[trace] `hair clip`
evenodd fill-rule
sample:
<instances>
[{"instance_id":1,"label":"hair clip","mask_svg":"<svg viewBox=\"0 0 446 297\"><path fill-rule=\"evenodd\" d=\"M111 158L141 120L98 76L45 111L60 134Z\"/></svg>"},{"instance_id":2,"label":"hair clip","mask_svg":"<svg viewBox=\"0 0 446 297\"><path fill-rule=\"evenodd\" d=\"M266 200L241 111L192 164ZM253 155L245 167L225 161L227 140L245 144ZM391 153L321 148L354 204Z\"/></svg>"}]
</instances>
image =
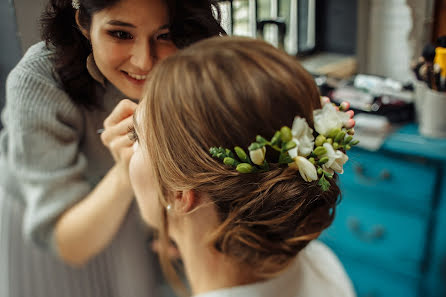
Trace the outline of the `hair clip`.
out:
<instances>
[{"instance_id":1,"label":"hair clip","mask_svg":"<svg viewBox=\"0 0 446 297\"><path fill-rule=\"evenodd\" d=\"M269 141L258 134L255 141L248 147L249 155L240 147L236 146L234 150L235 154L229 149L212 147L209 152L215 158L221 159L225 165L235 168L240 173L264 172L269 170L271 164L287 165L298 170L302 178L308 182L319 180L319 184L324 191L328 190L330 186L328 179L333 177L334 172L343 174L343 166L348 159L346 152L360 141L353 139L355 122L352 118L354 114L353 111L348 111L350 105L345 101L339 106L330 103L324 98L320 98L324 107L313 111L314 125L317 134L316 139L312 130L304 118L296 116L291 129L284 125ZM266 159L267 146L279 153L279 159L269 163Z\"/></svg>"},{"instance_id":2,"label":"hair clip","mask_svg":"<svg viewBox=\"0 0 446 297\"><path fill-rule=\"evenodd\" d=\"M72 0L72 6L75 10L79 10L80 8L80 1L78 0Z\"/></svg>"}]
</instances>

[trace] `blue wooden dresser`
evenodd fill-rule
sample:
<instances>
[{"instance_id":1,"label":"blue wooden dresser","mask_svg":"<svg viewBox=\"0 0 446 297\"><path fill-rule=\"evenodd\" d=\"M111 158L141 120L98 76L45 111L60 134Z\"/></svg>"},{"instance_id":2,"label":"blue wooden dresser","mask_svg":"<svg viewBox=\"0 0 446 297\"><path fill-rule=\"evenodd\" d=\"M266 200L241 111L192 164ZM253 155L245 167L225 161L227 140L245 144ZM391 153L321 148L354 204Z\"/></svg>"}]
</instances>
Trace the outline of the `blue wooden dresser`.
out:
<instances>
[{"instance_id":1,"label":"blue wooden dresser","mask_svg":"<svg viewBox=\"0 0 446 297\"><path fill-rule=\"evenodd\" d=\"M340 176L340 184L343 194L333 225L323 233L321 239L335 251L343 263L354 284L358 297L379 297L446 296L446 140L438 140L425 138L419 135L416 125L408 125L389 136L379 152L370 152L356 148L349 152L350 161L346 164L344 174Z\"/></svg>"}]
</instances>

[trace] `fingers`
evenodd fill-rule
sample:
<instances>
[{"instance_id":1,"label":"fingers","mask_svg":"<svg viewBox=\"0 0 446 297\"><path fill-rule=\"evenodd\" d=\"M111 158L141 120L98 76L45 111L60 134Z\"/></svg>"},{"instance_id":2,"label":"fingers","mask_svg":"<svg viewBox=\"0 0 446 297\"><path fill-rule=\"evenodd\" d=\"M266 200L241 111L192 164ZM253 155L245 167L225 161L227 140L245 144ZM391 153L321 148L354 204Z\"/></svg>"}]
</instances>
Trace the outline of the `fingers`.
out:
<instances>
[{"instance_id":1,"label":"fingers","mask_svg":"<svg viewBox=\"0 0 446 297\"><path fill-rule=\"evenodd\" d=\"M128 136L129 128L134 126L133 125L133 118L132 116L128 116L127 118L118 123L111 126L108 126L101 135L101 139L105 146L110 147L111 142L115 140L117 138L124 136L129 140L130 140Z\"/></svg>"},{"instance_id":2,"label":"fingers","mask_svg":"<svg viewBox=\"0 0 446 297\"><path fill-rule=\"evenodd\" d=\"M132 116L137 106L137 104L128 99L123 99L125 100L121 100L104 122L104 128L106 129L119 123L124 119L129 118L127 117Z\"/></svg>"},{"instance_id":3,"label":"fingers","mask_svg":"<svg viewBox=\"0 0 446 297\"><path fill-rule=\"evenodd\" d=\"M101 135L101 140L108 149L113 157L118 168L123 171L124 175L128 178L128 168L129 162L133 153L133 141L128 137L129 128L133 126L133 115L136 108L137 104L127 99L124 99L118 104L104 122L104 129Z\"/></svg>"},{"instance_id":4,"label":"fingers","mask_svg":"<svg viewBox=\"0 0 446 297\"><path fill-rule=\"evenodd\" d=\"M130 152L133 153L133 147L132 149L133 144L133 140L132 142L127 135L122 135L124 136L117 137L112 140L109 145L109 149L113 152L119 152L124 149L126 148L130 149Z\"/></svg>"}]
</instances>

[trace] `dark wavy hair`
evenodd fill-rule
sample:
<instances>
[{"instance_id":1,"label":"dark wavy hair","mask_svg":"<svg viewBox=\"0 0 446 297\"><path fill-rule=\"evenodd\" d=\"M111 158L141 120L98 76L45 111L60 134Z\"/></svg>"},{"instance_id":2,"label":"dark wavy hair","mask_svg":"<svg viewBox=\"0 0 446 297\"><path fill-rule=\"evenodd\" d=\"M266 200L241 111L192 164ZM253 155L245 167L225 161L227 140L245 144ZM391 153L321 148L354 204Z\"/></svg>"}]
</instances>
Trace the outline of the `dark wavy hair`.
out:
<instances>
[{"instance_id":1,"label":"dark wavy hair","mask_svg":"<svg viewBox=\"0 0 446 297\"><path fill-rule=\"evenodd\" d=\"M72 6L72 0L50 0L41 18L41 36L47 46L55 48L54 70L64 89L76 104L89 108L98 108L102 106L101 94L103 90L89 74L86 68L86 60L91 51L91 46L89 42L82 34L78 28L75 19L76 10ZM215 0L195 0L191 1L173 0L164 0L168 9L170 31L173 42L180 49L200 40L213 36L224 35L226 34L220 24L220 12ZM92 15L123 0L80 0L79 22L84 28L90 29Z\"/></svg>"}]
</instances>

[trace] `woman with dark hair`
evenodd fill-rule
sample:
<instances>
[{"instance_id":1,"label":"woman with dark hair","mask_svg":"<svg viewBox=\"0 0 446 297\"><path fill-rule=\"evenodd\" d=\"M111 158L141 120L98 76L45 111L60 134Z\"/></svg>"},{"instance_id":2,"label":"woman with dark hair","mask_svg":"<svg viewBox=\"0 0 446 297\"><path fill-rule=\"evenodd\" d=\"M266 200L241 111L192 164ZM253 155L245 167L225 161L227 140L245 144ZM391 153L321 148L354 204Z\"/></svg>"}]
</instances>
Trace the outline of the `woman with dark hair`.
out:
<instances>
[{"instance_id":1,"label":"woman with dark hair","mask_svg":"<svg viewBox=\"0 0 446 297\"><path fill-rule=\"evenodd\" d=\"M160 231L160 243L166 247L169 238L175 242L179 251L192 295L203 297L313 297L317 296L348 297L355 296L351 283L340 262L330 249L316 239L333 221L340 191L336 183L337 174L342 172L349 148L357 143L352 137L354 121L346 103L337 108L321 99L315 81L292 57L264 42L245 38L222 37L204 40L164 60L151 72L144 96L135 113L131 138L136 142L129 166L130 178L144 222ZM179 286L174 267L161 249L162 262L165 273Z\"/></svg>"},{"instance_id":2,"label":"woman with dark hair","mask_svg":"<svg viewBox=\"0 0 446 297\"><path fill-rule=\"evenodd\" d=\"M128 129L132 124L132 116L147 76L157 62L172 54L178 49L205 38L225 34L215 16L215 7L211 0L180 1L176 0L51 0L42 18L42 34L44 41L32 46L8 77L6 103L2 117L4 128L0 136L0 168L2 175L0 182L0 297L119 296L154 296L153 269L144 231L139 222L128 175L128 164L132 151L132 142L127 138Z\"/></svg>"}]
</instances>

